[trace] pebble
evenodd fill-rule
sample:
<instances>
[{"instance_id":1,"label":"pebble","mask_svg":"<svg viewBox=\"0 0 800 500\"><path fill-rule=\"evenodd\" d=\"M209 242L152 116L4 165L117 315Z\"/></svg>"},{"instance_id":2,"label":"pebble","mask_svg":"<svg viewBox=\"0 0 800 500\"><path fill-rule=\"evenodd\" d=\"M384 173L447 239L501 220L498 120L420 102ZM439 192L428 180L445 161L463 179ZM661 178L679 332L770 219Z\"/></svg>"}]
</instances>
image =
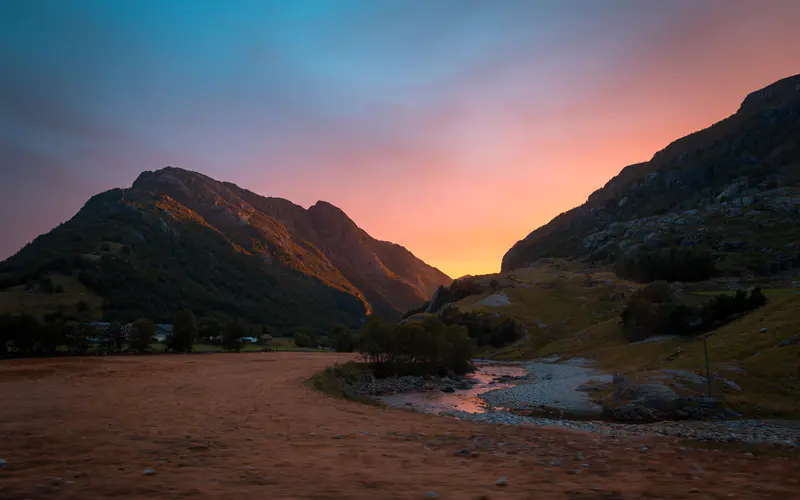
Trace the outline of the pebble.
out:
<instances>
[{"instance_id":1,"label":"pebble","mask_svg":"<svg viewBox=\"0 0 800 500\"><path fill-rule=\"evenodd\" d=\"M431 498L436 498L438 497L437 493L433 491L430 491L426 493L426 497Z\"/></svg>"},{"instance_id":2,"label":"pebble","mask_svg":"<svg viewBox=\"0 0 800 500\"><path fill-rule=\"evenodd\" d=\"M508 482L507 477L503 476L495 482L496 486L503 487L507 486L508 484Z\"/></svg>"},{"instance_id":3,"label":"pebble","mask_svg":"<svg viewBox=\"0 0 800 500\"><path fill-rule=\"evenodd\" d=\"M0 467L4 467L8 465L8 461L3 459L0 459Z\"/></svg>"},{"instance_id":4,"label":"pebble","mask_svg":"<svg viewBox=\"0 0 800 500\"><path fill-rule=\"evenodd\" d=\"M152 476L156 474L156 470L154 469L149 469L149 468L144 470L143 475L148 476Z\"/></svg>"}]
</instances>

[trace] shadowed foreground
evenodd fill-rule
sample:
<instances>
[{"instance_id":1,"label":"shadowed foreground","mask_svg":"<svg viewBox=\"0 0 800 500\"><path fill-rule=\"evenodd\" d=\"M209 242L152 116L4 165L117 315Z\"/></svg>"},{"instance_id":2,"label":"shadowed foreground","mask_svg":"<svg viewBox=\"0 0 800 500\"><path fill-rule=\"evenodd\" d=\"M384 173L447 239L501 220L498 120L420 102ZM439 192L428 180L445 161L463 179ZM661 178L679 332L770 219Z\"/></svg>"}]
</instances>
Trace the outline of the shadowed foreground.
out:
<instances>
[{"instance_id":1,"label":"shadowed foreground","mask_svg":"<svg viewBox=\"0 0 800 500\"><path fill-rule=\"evenodd\" d=\"M680 442L663 439L618 439L564 431L492 426L417 413L388 410L330 398L305 387L304 381L327 365L351 358L350 354L256 353L249 354L26 360L0 362L0 457L9 463L0 469L0 499L45 498L223 498L228 499L285 498L427 498L431 491L439 498L561 498L566 499L701 498L800 498L797 460L684 448ZM495 485L505 475L508 486ZM145 469L154 469L155 475L144 476Z\"/></svg>"}]
</instances>

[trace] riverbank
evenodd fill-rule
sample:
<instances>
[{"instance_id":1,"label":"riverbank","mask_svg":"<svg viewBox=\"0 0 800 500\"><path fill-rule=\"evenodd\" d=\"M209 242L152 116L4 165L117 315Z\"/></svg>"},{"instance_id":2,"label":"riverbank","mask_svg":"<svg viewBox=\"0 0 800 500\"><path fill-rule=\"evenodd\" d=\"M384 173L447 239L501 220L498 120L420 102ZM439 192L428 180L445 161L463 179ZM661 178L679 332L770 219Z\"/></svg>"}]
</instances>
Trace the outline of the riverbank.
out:
<instances>
[{"instance_id":1,"label":"riverbank","mask_svg":"<svg viewBox=\"0 0 800 500\"><path fill-rule=\"evenodd\" d=\"M800 426L754 420L687 420L646 423L619 423L602 420L603 408L591 400L586 388L611 384L613 377L593 369L590 360L575 359L564 363L524 363L476 362L477 371L465 379L471 381L469 389L448 394L437 391L417 391L401 392L376 399L390 407L408 409L466 420L502 425L514 425L561 428L589 432L611 437L638 437L650 435L668 436L705 441L776 445L791 448L800 448Z\"/></svg>"}]
</instances>

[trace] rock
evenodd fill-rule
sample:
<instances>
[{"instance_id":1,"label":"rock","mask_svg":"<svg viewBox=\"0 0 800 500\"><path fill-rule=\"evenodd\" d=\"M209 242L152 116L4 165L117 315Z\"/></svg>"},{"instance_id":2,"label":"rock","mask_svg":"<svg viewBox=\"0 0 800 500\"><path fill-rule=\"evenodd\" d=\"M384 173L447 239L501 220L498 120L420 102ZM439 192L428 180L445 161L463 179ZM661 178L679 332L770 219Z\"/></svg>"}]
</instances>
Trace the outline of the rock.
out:
<instances>
[{"instance_id":1,"label":"rock","mask_svg":"<svg viewBox=\"0 0 800 500\"><path fill-rule=\"evenodd\" d=\"M148 468L143 471L143 475L146 476L152 476L156 474L156 470L154 469Z\"/></svg>"},{"instance_id":2,"label":"rock","mask_svg":"<svg viewBox=\"0 0 800 500\"><path fill-rule=\"evenodd\" d=\"M455 388L451 386L448 386L441 388L440 391L446 393L453 393L455 392Z\"/></svg>"},{"instance_id":3,"label":"rock","mask_svg":"<svg viewBox=\"0 0 800 500\"><path fill-rule=\"evenodd\" d=\"M767 332L768 330L769 329L765 327L760 329L760 333L762 333L762 334Z\"/></svg>"},{"instance_id":4,"label":"rock","mask_svg":"<svg viewBox=\"0 0 800 500\"><path fill-rule=\"evenodd\" d=\"M3 459L0 459L0 467L4 467L8 465L8 461Z\"/></svg>"},{"instance_id":5,"label":"rock","mask_svg":"<svg viewBox=\"0 0 800 500\"><path fill-rule=\"evenodd\" d=\"M504 476L500 478L495 482L496 486L500 487L504 487L508 485L508 482L507 477Z\"/></svg>"},{"instance_id":6,"label":"rock","mask_svg":"<svg viewBox=\"0 0 800 500\"><path fill-rule=\"evenodd\" d=\"M459 456L466 457L471 456L471 455L470 451L466 449L462 449L454 453L454 455Z\"/></svg>"},{"instance_id":7,"label":"rock","mask_svg":"<svg viewBox=\"0 0 800 500\"><path fill-rule=\"evenodd\" d=\"M429 498L436 498L438 497L437 493L433 491L430 491L426 493L426 497Z\"/></svg>"},{"instance_id":8,"label":"rock","mask_svg":"<svg viewBox=\"0 0 800 500\"><path fill-rule=\"evenodd\" d=\"M632 403L628 403L614 409L610 412L612 419L625 422L650 422L655 421L655 415L651 410L641 405Z\"/></svg>"},{"instance_id":9,"label":"rock","mask_svg":"<svg viewBox=\"0 0 800 500\"><path fill-rule=\"evenodd\" d=\"M785 340L778 344L780 348L781 347L784 347L792 345L798 343L800 343L800 334L799 334Z\"/></svg>"},{"instance_id":10,"label":"rock","mask_svg":"<svg viewBox=\"0 0 800 500\"><path fill-rule=\"evenodd\" d=\"M472 389L472 385L469 381L463 380L455 384L455 388L461 390L468 390Z\"/></svg>"}]
</instances>

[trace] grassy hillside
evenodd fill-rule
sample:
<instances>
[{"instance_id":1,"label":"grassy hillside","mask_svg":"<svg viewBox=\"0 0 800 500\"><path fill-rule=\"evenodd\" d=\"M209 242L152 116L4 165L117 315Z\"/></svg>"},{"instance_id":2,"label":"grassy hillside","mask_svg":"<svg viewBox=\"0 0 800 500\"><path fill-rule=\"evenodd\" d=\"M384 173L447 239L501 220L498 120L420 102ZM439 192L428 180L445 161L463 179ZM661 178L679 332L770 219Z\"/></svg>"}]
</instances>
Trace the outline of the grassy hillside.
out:
<instances>
[{"instance_id":1,"label":"grassy hillside","mask_svg":"<svg viewBox=\"0 0 800 500\"><path fill-rule=\"evenodd\" d=\"M610 272L593 272L590 281L580 264L550 259L534 268L472 278L487 290L454 303L459 310L487 312L512 317L526 327L528 337L501 349L485 349L475 355L501 360L528 360L545 356L580 357L598 360L597 367L610 373L637 374L642 377L655 370L678 369L705 375L703 335L674 337L652 342L629 343L623 334L619 315L625 307L626 299L640 286L618 278ZM800 333L797 320L800 316L800 289L766 289L768 304L712 332L708 342L711 370L714 375L734 382L741 391L716 378L712 388L715 396L724 398L733 408L748 416L783 418L800 418L800 340L791 343ZM697 294L697 300L728 291L697 291L685 289L687 295ZM500 294L508 298L510 305L492 306L488 297ZM490 285L494 281L495 291Z\"/></svg>"}]
</instances>

